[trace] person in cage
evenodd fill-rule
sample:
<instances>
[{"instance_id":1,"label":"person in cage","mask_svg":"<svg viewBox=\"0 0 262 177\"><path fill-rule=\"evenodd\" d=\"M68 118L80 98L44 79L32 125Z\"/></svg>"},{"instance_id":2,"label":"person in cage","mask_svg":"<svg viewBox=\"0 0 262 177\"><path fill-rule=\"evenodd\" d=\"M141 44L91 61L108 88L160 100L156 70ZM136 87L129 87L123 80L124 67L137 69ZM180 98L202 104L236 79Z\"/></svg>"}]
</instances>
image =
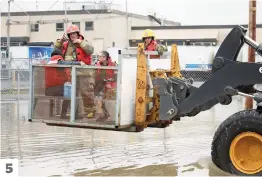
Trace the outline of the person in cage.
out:
<instances>
[{"instance_id":1,"label":"person in cage","mask_svg":"<svg viewBox=\"0 0 262 177\"><path fill-rule=\"evenodd\" d=\"M62 52L65 61L81 61L85 63L87 65L91 65L92 57L94 50L93 46L88 42L80 32L80 31L77 25L70 25L67 29L65 34L59 39L58 38L54 46L55 49L59 49L63 51Z\"/></svg>"},{"instance_id":2,"label":"person in cage","mask_svg":"<svg viewBox=\"0 0 262 177\"><path fill-rule=\"evenodd\" d=\"M155 35L153 31L149 29L147 29L143 32L142 39L144 43L144 50L147 51L158 51L159 54L159 55L155 55L150 55L151 60L152 59L157 58L159 58L159 56L160 55L163 55L164 52L167 51L167 47L164 45L160 44L159 45L155 39Z\"/></svg>"},{"instance_id":3,"label":"person in cage","mask_svg":"<svg viewBox=\"0 0 262 177\"><path fill-rule=\"evenodd\" d=\"M79 27L76 25L70 25L67 29L66 33L59 39L58 38L54 46L57 49L61 49L65 61L76 61L84 63L86 65L91 65L92 63L92 55L94 51L94 47L88 42L80 32ZM90 87L93 83L92 77L88 76L93 72L89 70L91 69L77 69L77 90L81 95L83 99L83 105L84 107L82 111L85 114L87 114L87 117L92 117L94 113L94 97L89 93Z\"/></svg>"},{"instance_id":4,"label":"person in cage","mask_svg":"<svg viewBox=\"0 0 262 177\"><path fill-rule=\"evenodd\" d=\"M110 118L112 120L114 113L116 104L116 97L117 77L117 70L109 69L97 69L96 74L95 92L96 100L96 111L95 115L96 121L104 121ZM96 66L108 66L112 67L117 66L116 62L113 62L108 52L106 51L102 51L99 55L99 59L95 65Z\"/></svg>"}]
</instances>

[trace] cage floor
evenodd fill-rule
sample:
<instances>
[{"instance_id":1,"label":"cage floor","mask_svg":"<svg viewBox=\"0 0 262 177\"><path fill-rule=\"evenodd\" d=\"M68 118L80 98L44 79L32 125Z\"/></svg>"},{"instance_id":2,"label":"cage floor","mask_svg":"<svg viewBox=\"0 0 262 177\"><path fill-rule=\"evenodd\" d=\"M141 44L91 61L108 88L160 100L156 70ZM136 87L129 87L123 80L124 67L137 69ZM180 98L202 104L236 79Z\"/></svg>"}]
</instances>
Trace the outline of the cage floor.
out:
<instances>
[{"instance_id":1,"label":"cage floor","mask_svg":"<svg viewBox=\"0 0 262 177\"><path fill-rule=\"evenodd\" d=\"M100 121L96 121L96 119L92 118L82 118L80 119L76 119L75 122L78 123L96 124L99 125L115 125L115 122L111 120ZM50 117L36 117L33 119L38 120L43 120L43 121L47 120L61 122L68 122L68 123L70 122L70 118L66 119L67 118L61 119L60 116L52 116Z\"/></svg>"}]
</instances>

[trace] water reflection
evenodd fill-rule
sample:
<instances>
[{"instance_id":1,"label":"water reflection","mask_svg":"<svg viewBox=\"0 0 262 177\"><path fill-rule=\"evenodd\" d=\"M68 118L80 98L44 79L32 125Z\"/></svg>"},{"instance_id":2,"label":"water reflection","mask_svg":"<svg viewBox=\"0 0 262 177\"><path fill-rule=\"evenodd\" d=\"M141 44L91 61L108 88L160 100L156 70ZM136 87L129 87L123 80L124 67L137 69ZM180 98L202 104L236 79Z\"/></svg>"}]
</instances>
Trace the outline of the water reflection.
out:
<instances>
[{"instance_id":1,"label":"water reflection","mask_svg":"<svg viewBox=\"0 0 262 177\"><path fill-rule=\"evenodd\" d=\"M47 126L45 124L36 122L29 122L24 118L17 119L15 103L1 104L1 158L18 158L20 162L19 175L25 175L29 176L42 175L46 176L57 175L73 175L77 176L86 175L98 175L102 176L109 175L143 175L162 176L189 175L187 174L195 175L218 176L224 175L212 165L210 158L210 147L214 132L222 121L230 115L242 109L244 104L243 99L236 98L231 105L227 106L217 105L209 111L203 112L195 117L185 118L178 122L174 122L171 126L165 129L147 128L144 132L138 133L133 133L83 129L63 127ZM28 115L27 108L28 102L20 102L20 114ZM206 160L202 159L207 156Z\"/></svg>"},{"instance_id":2,"label":"water reflection","mask_svg":"<svg viewBox=\"0 0 262 177\"><path fill-rule=\"evenodd\" d=\"M87 172L77 172L74 174L72 175L77 176L177 176L177 166L176 166L172 164L160 164L158 165L149 165L144 167L138 168L134 167L136 166L123 167L117 168L110 170L94 170Z\"/></svg>"}]
</instances>

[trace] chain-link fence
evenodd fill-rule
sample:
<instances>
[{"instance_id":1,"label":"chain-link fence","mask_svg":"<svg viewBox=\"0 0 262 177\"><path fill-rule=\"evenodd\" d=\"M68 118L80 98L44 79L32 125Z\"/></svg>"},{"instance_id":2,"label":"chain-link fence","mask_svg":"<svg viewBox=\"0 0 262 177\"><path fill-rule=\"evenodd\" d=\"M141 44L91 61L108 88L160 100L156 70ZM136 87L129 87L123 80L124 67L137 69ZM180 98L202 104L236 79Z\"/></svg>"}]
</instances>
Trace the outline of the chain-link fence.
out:
<instances>
[{"instance_id":1,"label":"chain-link fence","mask_svg":"<svg viewBox=\"0 0 262 177\"><path fill-rule=\"evenodd\" d=\"M28 95L30 83L29 80L29 69L31 64L31 60L26 58L22 59L16 59L11 59L11 61L10 61L6 59L2 59L1 78L1 100L11 100L9 101L20 99L28 99L29 97Z\"/></svg>"},{"instance_id":2,"label":"chain-link fence","mask_svg":"<svg viewBox=\"0 0 262 177\"><path fill-rule=\"evenodd\" d=\"M31 60L27 58L23 58L19 59L18 58L12 59L10 61L6 58L1 58L1 109L2 113L1 116L6 115L4 114L16 116L18 118L26 118L28 113L29 95L29 88L30 84L29 77L29 69L31 64Z\"/></svg>"}]
</instances>

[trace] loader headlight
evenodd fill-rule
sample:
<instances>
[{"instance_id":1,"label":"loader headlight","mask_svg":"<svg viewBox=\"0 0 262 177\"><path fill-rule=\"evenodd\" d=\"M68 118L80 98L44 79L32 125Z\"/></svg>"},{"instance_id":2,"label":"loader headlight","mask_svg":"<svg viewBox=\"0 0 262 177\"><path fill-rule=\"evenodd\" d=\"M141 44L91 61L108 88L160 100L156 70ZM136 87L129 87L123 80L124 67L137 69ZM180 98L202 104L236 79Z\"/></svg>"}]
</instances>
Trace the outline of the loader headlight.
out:
<instances>
[{"instance_id":1,"label":"loader headlight","mask_svg":"<svg viewBox=\"0 0 262 177\"><path fill-rule=\"evenodd\" d=\"M174 90L172 85L172 81L168 79L167 82L166 89L168 93L172 94Z\"/></svg>"},{"instance_id":2,"label":"loader headlight","mask_svg":"<svg viewBox=\"0 0 262 177\"><path fill-rule=\"evenodd\" d=\"M169 87L169 92L172 93L173 93L173 88L171 84Z\"/></svg>"},{"instance_id":3,"label":"loader headlight","mask_svg":"<svg viewBox=\"0 0 262 177\"><path fill-rule=\"evenodd\" d=\"M175 110L174 109L170 109L167 113L170 115L174 114L175 112Z\"/></svg>"},{"instance_id":4,"label":"loader headlight","mask_svg":"<svg viewBox=\"0 0 262 177\"><path fill-rule=\"evenodd\" d=\"M262 92L262 84L255 84L253 87L254 89L260 92Z\"/></svg>"}]
</instances>

